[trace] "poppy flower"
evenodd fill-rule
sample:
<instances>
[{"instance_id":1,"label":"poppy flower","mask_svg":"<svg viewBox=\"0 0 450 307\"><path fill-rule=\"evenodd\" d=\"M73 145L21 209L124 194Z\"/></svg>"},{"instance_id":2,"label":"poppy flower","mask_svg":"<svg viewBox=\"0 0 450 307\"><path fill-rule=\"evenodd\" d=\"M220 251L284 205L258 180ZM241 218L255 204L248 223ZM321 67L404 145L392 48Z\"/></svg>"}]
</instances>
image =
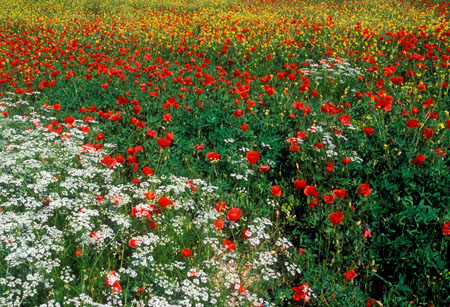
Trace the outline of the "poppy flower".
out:
<instances>
[{"instance_id":1,"label":"poppy flower","mask_svg":"<svg viewBox=\"0 0 450 307\"><path fill-rule=\"evenodd\" d=\"M112 292L115 293L117 293L122 291L122 288L119 282L117 281L113 284L112 288Z\"/></svg>"},{"instance_id":2,"label":"poppy flower","mask_svg":"<svg viewBox=\"0 0 450 307\"><path fill-rule=\"evenodd\" d=\"M339 197L337 198L342 198L346 196L347 196L347 192L343 189L335 189L333 192L334 196Z\"/></svg>"},{"instance_id":3,"label":"poppy flower","mask_svg":"<svg viewBox=\"0 0 450 307\"><path fill-rule=\"evenodd\" d=\"M366 227L365 226L363 234L363 238L373 237L372 236L371 231Z\"/></svg>"},{"instance_id":4,"label":"poppy flower","mask_svg":"<svg viewBox=\"0 0 450 307\"><path fill-rule=\"evenodd\" d=\"M316 198L315 198L311 200L309 204L310 207L313 208L317 207L320 203L320 199Z\"/></svg>"},{"instance_id":5,"label":"poppy flower","mask_svg":"<svg viewBox=\"0 0 450 307\"><path fill-rule=\"evenodd\" d=\"M70 116L67 116L64 121L64 123L71 125L75 122L75 118Z\"/></svg>"},{"instance_id":6,"label":"poppy flower","mask_svg":"<svg viewBox=\"0 0 450 307\"><path fill-rule=\"evenodd\" d=\"M238 221L240 218L243 212L241 209L237 208L231 208L227 214L227 219L231 221Z\"/></svg>"},{"instance_id":7,"label":"poppy flower","mask_svg":"<svg viewBox=\"0 0 450 307\"><path fill-rule=\"evenodd\" d=\"M307 282L297 287L295 285L293 288L294 292L293 296L292 296L295 301L299 301L303 300L303 301L307 302L310 300L308 294L307 296L309 287Z\"/></svg>"},{"instance_id":8,"label":"poppy flower","mask_svg":"<svg viewBox=\"0 0 450 307\"><path fill-rule=\"evenodd\" d=\"M206 157L211 161L217 161L221 159L220 153L219 155L217 152L210 152L206 154Z\"/></svg>"},{"instance_id":9,"label":"poppy flower","mask_svg":"<svg viewBox=\"0 0 450 307\"><path fill-rule=\"evenodd\" d=\"M240 126L240 129L244 132L245 132L249 129L248 125L244 124Z\"/></svg>"},{"instance_id":10,"label":"poppy flower","mask_svg":"<svg viewBox=\"0 0 450 307\"><path fill-rule=\"evenodd\" d=\"M271 186L271 193L275 196L280 197L282 195L282 191L281 187L274 185L276 186Z\"/></svg>"},{"instance_id":11,"label":"poppy flower","mask_svg":"<svg viewBox=\"0 0 450 307\"><path fill-rule=\"evenodd\" d=\"M245 239L251 238L252 234L253 234L251 230L247 229L244 229L243 233L242 233L241 237Z\"/></svg>"},{"instance_id":12,"label":"poppy flower","mask_svg":"<svg viewBox=\"0 0 450 307\"><path fill-rule=\"evenodd\" d=\"M246 153L246 157L249 163L255 165L259 159L260 157L259 153L256 151L251 151L253 152L248 152Z\"/></svg>"},{"instance_id":13,"label":"poppy flower","mask_svg":"<svg viewBox=\"0 0 450 307\"><path fill-rule=\"evenodd\" d=\"M414 164L423 164L426 159L427 158L423 155L418 155L416 158L411 161Z\"/></svg>"},{"instance_id":14,"label":"poppy flower","mask_svg":"<svg viewBox=\"0 0 450 307\"><path fill-rule=\"evenodd\" d=\"M129 241L129 246L133 248L135 248L141 245L141 242L139 238L131 238Z\"/></svg>"},{"instance_id":15,"label":"poppy flower","mask_svg":"<svg viewBox=\"0 0 450 307\"><path fill-rule=\"evenodd\" d=\"M225 202L221 201L219 201L214 208L217 212L225 212L223 211L227 210L227 204Z\"/></svg>"},{"instance_id":16,"label":"poppy flower","mask_svg":"<svg viewBox=\"0 0 450 307\"><path fill-rule=\"evenodd\" d=\"M124 157L120 155L117 155L115 158L118 164L119 163L124 163L126 161Z\"/></svg>"},{"instance_id":17,"label":"poppy flower","mask_svg":"<svg viewBox=\"0 0 450 307\"><path fill-rule=\"evenodd\" d=\"M108 165L106 166L112 167L116 166L117 162L117 160L109 156L105 156L100 162L103 164Z\"/></svg>"},{"instance_id":18,"label":"poppy flower","mask_svg":"<svg viewBox=\"0 0 450 307\"><path fill-rule=\"evenodd\" d=\"M158 203L159 203L161 207L165 208L170 204L172 203L172 200L169 198L162 196L164 197L162 197L158 199Z\"/></svg>"},{"instance_id":19,"label":"poppy flower","mask_svg":"<svg viewBox=\"0 0 450 307\"><path fill-rule=\"evenodd\" d=\"M146 166L142 169L142 172L147 176L153 176L153 171L150 167Z\"/></svg>"},{"instance_id":20,"label":"poppy flower","mask_svg":"<svg viewBox=\"0 0 450 307\"><path fill-rule=\"evenodd\" d=\"M366 197L371 193L371 190L369 185L367 184L361 184L358 190L358 194L360 194Z\"/></svg>"},{"instance_id":21,"label":"poppy flower","mask_svg":"<svg viewBox=\"0 0 450 307\"><path fill-rule=\"evenodd\" d=\"M446 223L445 221L443 222L442 231L443 235L448 236L450 235L450 222Z\"/></svg>"},{"instance_id":22,"label":"poppy flower","mask_svg":"<svg viewBox=\"0 0 450 307\"><path fill-rule=\"evenodd\" d=\"M217 219L214 223L214 227L215 227L220 230L222 230L223 229L225 225L225 221L221 219Z\"/></svg>"},{"instance_id":23,"label":"poppy flower","mask_svg":"<svg viewBox=\"0 0 450 307\"><path fill-rule=\"evenodd\" d=\"M408 119L407 127L411 129L415 128L419 128L419 124L418 120L414 119Z\"/></svg>"},{"instance_id":24,"label":"poppy flower","mask_svg":"<svg viewBox=\"0 0 450 307\"><path fill-rule=\"evenodd\" d=\"M349 115L343 114L345 115L342 115L338 118L341 124L345 126L346 126L350 125L351 121L351 117Z\"/></svg>"},{"instance_id":25,"label":"poppy flower","mask_svg":"<svg viewBox=\"0 0 450 307\"><path fill-rule=\"evenodd\" d=\"M329 219L333 226L334 227L342 222L344 218L344 214L338 211L339 212L335 212L329 215Z\"/></svg>"},{"instance_id":26,"label":"poppy flower","mask_svg":"<svg viewBox=\"0 0 450 307\"><path fill-rule=\"evenodd\" d=\"M261 166L259 169L259 173L268 172L266 171L270 170L270 166L268 165L264 165L266 166Z\"/></svg>"},{"instance_id":27,"label":"poppy flower","mask_svg":"<svg viewBox=\"0 0 450 307\"><path fill-rule=\"evenodd\" d=\"M326 169L330 172L334 172L333 166L334 168L335 163L331 162L327 162L326 167Z\"/></svg>"},{"instance_id":28,"label":"poppy flower","mask_svg":"<svg viewBox=\"0 0 450 307\"><path fill-rule=\"evenodd\" d=\"M357 275L354 270L350 270L344 273L344 277L348 280L350 280L356 277Z\"/></svg>"},{"instance_id":29,"label":"poppy flower","mask_svg":"<svg viewBox=\"0 0 450 307\"><path fill-rule=\"evenodd\" d=\"M83 254L82 250L76 249L75 251L75 255L78 257L82 255Z\"/></svg>"},{"instance_id":30,"label":"poppy flower","mask_svg":"<svg viewBox=\"0 0 450 307\"><path fill-rule=\"evenodd\" d=\"M307 196L320 196L320 192L319 194L316 190L316 187L314 186L306 186L304 190L304 194Z\"/></svg>"},{"instance_id":31,"label":"poppy flower","mask_svg":"<svg viewBox=\"0 0 450 307\"><path fill-rule=\"evenodd\" d=\"M146 222L146 226L150 229L155 229L159 226L158 225L155 221L151 220L147 220Z\"/></svg>"},{"instance_id":32,"label":"poppy flower","mask_svg":"<svg viewBox=\"0 0 450 307\"><path fill-rule=\"evenodd\" d=\"M225 250L230 250L232 252L234 251L236 246L234 242L224 239L223 242L223 244L225 248Z\"/></svg>"},{"instance_id":33,"label":"poppy flower","mask_svg":"<svg viewBox=\"0 0 450 307\"><path fill-rule=\"evenodd\" d=\"M367 135L373 135L375 132L373 128L369 127L365 127L364 129L363 127L363 132Z\"/></svg>"},{"instance_id":34,"label":"poppy flower","mask_svg":"<svg viewBox=\"0 0 450 307\"><path fill-rule=\"evenodd\" d=\"M296 179L293 184L295 185L293 186L297 189L301 189L305 188L307 182L305 182L307 181L303 179L303 180Z\"/></svg>"},{"instance_id":35,"label":"poppy flower","mask_svg":"<svg viewBox=\"0 0 450 307\"><path fill-rule=\"evenodd\" d=\"M171 142L170 140L161 138L157 140L159 147L161 148L170 146Z\"/></svg>"},{"instance_id":36,"label":"poppy flower","mask_svg":"<svg viewBox=\"0 0 450 307\"><path fill-rule=\"evenodd\" d=\"M325 195L323 196L324 200L325 203L328 204L333 204L335 198L334 196L330 194L331 195Z\"/></svg>"},{"instance_id":37,"label":"poppy flower","mask_svg":"<svg viewBox=\"0 0 450 307\"><path fill-rule=\"evenodd\" d=\"M116 289L117 291L115 292L120 292L121 288L119 283L120 277L113 269L107 276L106 275L105 282L108 286L118 288ZM113 291L114 293L114 288Z\"/></svg>"},{"instance_id":38,"label":"poppy flower","mask_svg":"<svg viewBox=\"0 0 450 307\"><path fill-rule=\"evenodd\" d=\"M182 256L187 258L190 257L191 253L191 250L188 248L184 249L182 249L181 252Z\"/></svg>"},{"instance_id":39,"label":"poppy flower","mask_svg":"<svg viewBox=\"0 0 450 307\"><path fill-rule=\"evenodd\" d=\"M154 130L148 129L146 133L146 136L148 136L153 139L154 138L156 138L156 131Z\"/></svg>"},{"instance_id":40,"label":"poppy flower","mask_svg":"<svg viewBox=\"0 0 450 307\"><path fill-rule=\"evenodd\" d=\"M155 196L154 192L150 191L146 191L148 192L144 193L144 197L148 200L154 200L156 196Z\"/></svg>"}]
</instances>

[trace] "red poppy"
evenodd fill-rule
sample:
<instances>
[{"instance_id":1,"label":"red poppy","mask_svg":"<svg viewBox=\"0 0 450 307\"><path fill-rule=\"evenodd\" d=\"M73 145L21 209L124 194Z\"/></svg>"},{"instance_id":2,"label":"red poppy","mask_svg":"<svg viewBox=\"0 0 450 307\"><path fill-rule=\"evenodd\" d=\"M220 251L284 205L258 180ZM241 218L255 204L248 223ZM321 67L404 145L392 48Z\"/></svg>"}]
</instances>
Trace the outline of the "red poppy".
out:
<instances>
[{"instance_id":1,"label":"red poppy","mask_svg":"<svg viewBox=\"0 0 450 307\"><path fill-rule=\"evenodd\" d=\"M109 156L105 156L100 162L103 164L104 164L110 167L114 167L117 163L117 160Z\"/></svg>"},{"instance_id":2,"label":"red poppy","mask_svg":"<svg viewBox=\"0 0 450 307\"><path fill-rule=\"evenodd\" d=\"M347 192L343 189L335 189L333 192L334 196L339 197L337 198L342 198L346 196L347 196Z\"/></svg>"},{"instance_id":3,"label":"red poppy","mask_svg":"<svg viewBox=\"0 0 450 307\"><path fill-rule=\"evenodd\" d=\"M142 172L147 176L153 176L153 171L150 167L146 166L142 169Z\"/></svg>"},{"instance_id":4,"label":"red poppy","mask_svg":"<svg viewBox=\"0 0 450 307\"><path fill-rule=\"evenodd\" d=\"M119 282L117 281L115 282L114 283L112 287L112 291L113 293L117 293L122 291L122 288Z\"/></svg>"},{"instance_id":5,"label":"red poppy","mask_svg":"<svg viewBox=\"0 0 450 307\"><path fill-rule=\"evenodd\" d=\"M154 130L148 129L146 133L146 136L148 136L153 139L154 138L156 138L156 131Z\"/></svg>"},{"instance_id":6,"label":"red poppy","mask_svg":"<svg viewBox=\"0 0 450 307\"><path fill-rule=\"evenodd\" d=\"M363 127L363 132L367 135L373 135L375 132L373 128L369 127L365 127L364 129Z\"/></svg>"},{"instance_id":7,"label":"red poppy","mask_svg":"<svg viewBox=\"0 0 450 307\"><path fill-rule=\"evenodd\" d=\"M243 233L242 233L241 237L245 239L251 238L252 234L253 234L252 231L251 231L248 229L244 229Z\"/></svg>"},{"instance_id":8,"label":"red poppy","mask_svg":"<svg viewBox=\"0 0 450 307\"><path fill-rule=\"evenodd\" d=\"M443 235L448 236L450 235L450 222L446 223L445 221L443 222L442 231Z\"/></svg>"},{"instance_id":9,"label":"red poppy","mask_svg":"<svg viewBox=\"0 0 450 307\"><path fill-rule=\"evenodd\" d=\"M215 227L220 230L222 230L223 229L225 225L225 221L221 219L217 219L214 223L214 227Z\"/></svg>"},{"instance_id":10,"label":"red poppy","mask_svg":"<svg viewBox=\"0 0 450 307\"><path fill-rule=\"evenodd\" d=\"M124 157L120 155L117 155L115 158L118 164L119 163L124 163L126 161Z\"/></svg>"},{"instance_id":11,"label":"red poppy","mask_svg":"<svg viewBox=\"0 0 450 307\"><path fill-rule=\"evenodd\" d=\"M162 196L164 197L162 197L158 199L158 203L159 203L161 207L165 208L170 204L172 203L172 200L169 198Z\"/></svg>"},{"instance_id":12,"label":"red poppy","mask_svg":"<svg viewBox=\"0 0 450 307\"><path fill-rule=\"evenodd\" d=\"M295 301L299 301L303 300L303 301L307 302L310 300L308 294L307 296L309 287L307 282L297 287L294 286L293 289L295 293L292 296Z\"/></svg>"},{"instance_id":13,"label":"red poppy","mask_svg":"<svg viewBox=\"0 0 450 307\"><path fill-rule=\"evenodd\" d=\"M334 196L330 194L331 195L325 195L323 196L324 200L325 203L328 204L333 204L335 198Z\"/></svg>"},{"instance_id":14,"label":"red poppy","mask_svg":"<svg viewBox=\"0 0 450 307\"><path fill-rule=\"evenodd\" d=\"M363 234L363 238L373 237L372 236L371 231L367 228L365 228Z\"/></svg>"},{"instance_id":15,"label":"red poppy","mask_svg":"<svg viewBox=\"0 0 450 307\"><path fill-rule=\"evenodd\" d=\"M194 149L196 151L203 149L204 149L204 143L201 143L201 145L196 144L196 145Z\"/></svg>"},{"instance_id":16,"label":"red poppy","mask_svg":"<svg viewBox=\"0 0 450 307\"><path fill-rule=\"evenodd\" d=\"M227 210L227 204L225 202L221 201L219 201L214 208L217 212L225 212L223 211Z\"/></svg>"},{"instance_id":17,"label":"red poppy","mask_svg":"<svg viewBox=\"0 0 450 307\"><path fill-rule=\"evenodd\" d=\"M450 129L450 120L447 120L446 123L447 128Z\"/></svg>"},{"instance_id":18,"label":"red poppy","mask_svg":"<svg viewBox=\"0 0 450 307\"><path fill-rule=\"evenodd\" d=\"M259 173L268 172L266 171L270 170L270 166L268 165L264 165L266 166L261 166L259 169Z\"/></svg>"},{"instance_id":19,"label":"red poppy","mask_svg":"<svg viewBox=\"0 0 450 307\"><path fill-rule=\"evenodd\" d=\"M309 204L310 207L313 208L318 207L316 206L320 205L320 199L316 198L315 198L311 200Z\"/></svg>"},{"instance_id":20,"label":"red poppy","mask_svg":"<svg viewBox=\"0 0 450 307\"><path fill-rule=\"evenodd\" d=\"M281 187L274 185L276 186L271 186L271 193L275 196L280 197L282 195L282 191Z\"/></svg>"},{"instance_id":21,"label":"red poppy","mask_svg":"<svg viewBox=\"0 0 450 307\"><path fill-rule=\"evenodd\" d=\"M414 164L423 164L426 159L427 158L423 155L418 155L416 158L411 161Z\"/></svg>"},{"instance_id":22,"label":"red poppy","mask_svg":"<svg viewBox=\"0 0 450 307\"><path fill-rule=\"evenodd\" d=\"M351 162L350 158L346 157L342 160L342 162L345 166L346 165L350 163Z\"/></svg>"},{"instance_id":23,"label":"red poppy","mask_svg":"<svg viewBox=\"0 0 450 307\"><path fill-rule=\"evenodd\" d=\"M227 214L227 219L231 221L238 221L240 218L243 212L241 209L237 208L231 208Z\"/></svg>"},{"instance_id":24,"label":"red poppy","mask_svg":"<svg viewBox=\"0 0 450 307\"><path fill-rule=\"evenodd\" d=\"M301 189L305 188L307 181L303 179L303 180L296 179L293 184L296 189Z\"/></svg>"},{"instance_id":25,"label":"red poppy","mask_svg":"<svg viewBox=\"0 0 450 307\"><path fill-rule=\"evenodd\" d=\"M75 118L70 116L67 116L64 121L64 123L71 125L75 122Z\"/></svg>"},{"instance_id":26,"label":"red poppy","mask_svg":"<svg viewBox=\"0 0 450 307\"><path fill-rule=\"evenodd\" d=\"M342 125L346 126L350 125L351 121L351 117L349 115L343 114L345 115L342 115L338 118Z\"/></svg>"},{"instance_id":27,"label":"red poppy","mask_svg":"<svg viewBox=\"0 0 450 307\"><path fill-rule=\"evenodd\" d=\"M223 245L224 243L225 250L230 250L232 252L234 251L236 246L234 242L230 241L229 241L225 239L224 241L223 239Z\"/></svg>"},{"instance_id":28,"label":"red poppy","mask_svg":"<svg viewBox=\"0 0 450 307\"><path fill-rule=\"evenodd\" d=\"M133 248L135 248L141 245L141 242L139 238L131 238L129 241L129 246Z\"/></svg>"},{"instance_id":29,"label":"red poppy","mask_svg":"<svg viewBox=\"0 0 450 307\"><path fill-rule=\"evenodd\" d=\"M191 253L191 250L188 248L184 249L182 249L181 252L182 256L187 258L190 257Z\"/></svg>"},{"instance_id":30,"label":"red poppy","mask_svg":"<svg viewBox=\"0 0 450 307\"><path fill-rule=\"evenodd\" d=\"M320 192L319 194L316 190L316 187L314 186L306 186L304 190L304 194L308 196L320 196Z\"/></svg>"},{"instance_id":31,"label":"red poppy","mask_svg":"<svg viewBox=\"0 0 450 307\"><path fill-rule=\"evenodd\" d=\"M244 124L240 126L240 129L244 132L245 132L249 129L248 125Z\"/></svg>"},{"instance_id":32,"label":"red poppy","mask_svg":"<svg viewBox=\"0 0 450 307\"><path fill-rule=\"evenodd\" d=\"M344 277L348 280L350 280L356 277L357 275L354 270L350 270L344 273Z\"/></svg>"},{"instance_id":33,"label":"red poppy","mask_svg":"<svg viewBox=\"0 0 450 307\"><path fill-rule=\"evenodd\" d=\"M329 215L329 219L333 226L334 227L342 222L344 218L344 214L338 211L339 212L335 212Z\"/></svg>"},{"instance_id":34,"label":"red poppy","mask_svg":"<svg viewBox=\"0 0 450 307\"><path fill-rule=\"evenodd\" d=\"M409 119L407 125L407 127L411 129L415 128L419 128L419 124L418 120L414 119Z\"/></svg>"},{"instance_id":35,"label":"red poppy","mask_svg":"<svg viewBox=\"0 0 450 307\"><path fill-rule=\"evenodd\" d=\"M259 153L256 151L251 151L253 152L248 152L246 153L246 157L249 163L255 165L259 159L260 157Z\"/></svg>"},{"instance_id":36,"label":"red poppy","mask_svg":"<svg viewBox=\"0 0 450 307\"><path fill-rule=\"evenodd\" d=\"M206 156L209 160L213 161L217 161L221 159L220 153L219 155L217 152L210 152L206 154Z\"/></svg>"},{"instance_id":37,"label":"red poppy","mask_svg":"<svg viewBox=\"0 0 450 307\"><path fill-rule=\"evenodd\" d=\"M326 167L326 169L330 172L334 172L333 166L334 168L335 163L331 162L327 162Z\"/></svg>"},{"instance_id":38,"label":"red poppy","mask_svg":"<svg viewBox=\"0 0 450 307\"><path fill-rule=\"evenodd\" d=\"M171 145L171 141L167 139L165 139L161 138L157 140L158 144L160 148L167 147Z\"/></svg>"},{"instance_id":39,"label":"red poppy","mask_svg":"<svg viewBox=\"0 0 450 307\"><path fill-rule=\"evenodd\" d=\"M147 220L146 225L149 229L156 229L158 225L155 221L151 220Z\"/></svg>"},{"instance_id":40,"label":"red poppy","mask_svg":"<svg viewBox=\"0 0 450 307\"><path fill-rule=\"evenodd\" d=\"M155 196L154 192L150 191L146 191L148 192L144 193L144 197L148 200L154 200L156 196Z\"/></svg>"},{"instance_id":41,"label":"red poppy","mask_svg":"<svg viewBox=\"0 0 450 307\"><path fill-rule=\"evenodd\" d=\"M361 184L358 190L358 194L360 194L366 197L371 193L371 190L369 185L367 184Z\"/></svg>"},{"instance_id":42,"label":"red poppy","mask_svg":"<svg viewBox=\"0 0 450 307\"><path fill-rule=\"evenodd\" d=\"M83 254L82 250L76 249L75 251L75 255L78 257L82 255Z\"/></svg>"}]
</instances>

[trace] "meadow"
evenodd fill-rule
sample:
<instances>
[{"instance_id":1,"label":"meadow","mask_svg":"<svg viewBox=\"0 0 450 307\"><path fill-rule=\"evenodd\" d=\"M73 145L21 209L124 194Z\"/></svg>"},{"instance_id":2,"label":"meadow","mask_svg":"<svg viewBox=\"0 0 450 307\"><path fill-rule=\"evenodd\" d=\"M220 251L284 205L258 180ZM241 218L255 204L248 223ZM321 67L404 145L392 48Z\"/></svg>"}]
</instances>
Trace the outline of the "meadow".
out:
<instances>
[{"instance_id":1,"label":"meadow","mask_svg":"<svg viewBox=\"0 0 450 307\"><path fill-rule=\"evenodd\" d=\"M241 0L103 0L12 0L0 2L0 306L196 306L450 306L450 120L450 2L391 0Z\"/></svg>"}]
</instances>

